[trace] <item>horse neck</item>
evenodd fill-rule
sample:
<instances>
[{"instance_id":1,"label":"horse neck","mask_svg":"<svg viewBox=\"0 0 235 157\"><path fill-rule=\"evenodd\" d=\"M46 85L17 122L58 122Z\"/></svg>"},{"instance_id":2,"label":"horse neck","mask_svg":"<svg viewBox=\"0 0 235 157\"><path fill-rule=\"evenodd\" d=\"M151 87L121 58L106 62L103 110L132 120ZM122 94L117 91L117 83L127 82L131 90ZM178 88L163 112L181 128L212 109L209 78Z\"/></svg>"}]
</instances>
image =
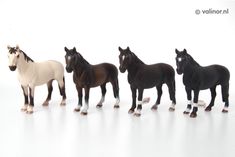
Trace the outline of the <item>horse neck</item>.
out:
<instances>
[{"instance_id":1,"label":"horse neck","mask_svg":"<svg viewBox=\"0 0 235 157\"><path fill-rule=\"evenodd\" d=\"M91 64L88 63L90 62L88 62L82 57L80 65L78 62L75 66L75 72L79 75L84 71L86 71L90 69L91 68Z\"/></svg>"},{"instance_id":2,"label":"horse neck","mask_svg":"<svg viewBox=\"0 0 235 157\"><path fill-rule=\"evenodd\" d=\"M192 75L195 71L195 69L200 68L198 67L202 67L191 57L190 56L190 60L186 65L184 72L184 74L188 75Z\"/></svg>"},{"instance_id":3,"label":"horse neck","mask_svg":"<svg viewBox=\"0 0 235 157\"><path fill-rule=\"evenodd\" d=\"M26 70L27 72L27 70L32 62L33 61L26 61L24 57L25 57L23 53L20 53L20 56L17 64L17 68L19 73L24 73Z\"/></svg>"},{"instance_id":4,"label":"horse neck","mask_svg":"<svg viewBox=\"0 0 235 157\"><path fill-rule=\"evenodd\" d=\"M134 55L134 57L131 64L129 65L127 69L128 70L128 74L129 73L132 75L136 74L136 72L140 66L144 65L145 63L138 58L138 57Z\"/></svg>"}]
</instances>

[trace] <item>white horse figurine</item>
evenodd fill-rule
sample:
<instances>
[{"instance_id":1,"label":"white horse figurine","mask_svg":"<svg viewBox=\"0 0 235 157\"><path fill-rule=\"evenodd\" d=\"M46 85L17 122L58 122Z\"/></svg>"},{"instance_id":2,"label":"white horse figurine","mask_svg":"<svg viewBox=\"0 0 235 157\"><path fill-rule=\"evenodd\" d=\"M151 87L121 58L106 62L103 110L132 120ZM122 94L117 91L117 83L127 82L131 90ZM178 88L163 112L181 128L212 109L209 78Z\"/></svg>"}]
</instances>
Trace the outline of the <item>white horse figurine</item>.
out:
<instances>
[{"instance_id":1,"label":"white horse figurine","mask_svg":"<svg viewBox=\"0 0 235 157\"><path fill-rule=\"evenodd\" d=\"M59 86L60 93L62 97L61 105L65 105L66 104L65 100L66 100L65 86L64 75L64 68L62 64L56 61L46 61L38 63L36 63L21 50L20 49L18 45L14 47L7 46L8 50L9 50L8 54L9 62L9 67L11 71L15 71L17 68L18 74L18 79L22 87L25 101L23 106L21 110L24 111L29 114L33 113L34 101L34 91L35 87L43 84L47 83L48 89L48 95L46 99L43 104L43 106L48 106L49 102L51 99L52 89L53 91L52 83L54 79L58 82ZM29 91L29 96L28 94Z\"/></svg>"}]
</instances>

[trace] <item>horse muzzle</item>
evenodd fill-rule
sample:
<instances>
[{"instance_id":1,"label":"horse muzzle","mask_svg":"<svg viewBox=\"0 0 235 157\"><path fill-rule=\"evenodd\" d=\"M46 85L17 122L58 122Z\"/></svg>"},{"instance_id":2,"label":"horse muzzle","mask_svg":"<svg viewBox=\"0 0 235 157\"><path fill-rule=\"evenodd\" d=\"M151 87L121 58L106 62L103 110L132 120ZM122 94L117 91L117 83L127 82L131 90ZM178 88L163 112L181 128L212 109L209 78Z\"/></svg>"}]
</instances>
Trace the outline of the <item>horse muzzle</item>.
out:
<instances>
[{"instance_id":1,"label":"horse muzzle","mask_svg":"<svg viewBox=\"0 0 235 157\"><path fill-rule=\"evenodd\" d=\"M181 75L183 73L181 69L180 71L178 68L176 70L177 74Z\"/></svg>"},{"instance_id":2,"label":"horse muzzle","mask_svg":"<svg viewBox=\"0 0 235 157\"><path fill-rule=\"evenodd\" d=\"M73 71L71 68L67 67L66 66L66 70L69 74L70 73Z\"/></svg>"},{"instance_id":3,"label":"horse muzzle","mask_svg":"<svg viewBox=\"0 0 235 157\"><path fill-rule=\"evenodd\" d=\"M11 71L15 71L16 70L16 66L9 66L9 68Z\"/></svg>"},{"instance_id":4,"label":"horse muzzle","mask_svg":"<svg viewBox=\"0 0 235 157\"><path fill-rule=\"evenodd\" d=\"M119 69L121 73L123 73L127 70L121 66L119 66Z\"/></svg>"}]
</instances>

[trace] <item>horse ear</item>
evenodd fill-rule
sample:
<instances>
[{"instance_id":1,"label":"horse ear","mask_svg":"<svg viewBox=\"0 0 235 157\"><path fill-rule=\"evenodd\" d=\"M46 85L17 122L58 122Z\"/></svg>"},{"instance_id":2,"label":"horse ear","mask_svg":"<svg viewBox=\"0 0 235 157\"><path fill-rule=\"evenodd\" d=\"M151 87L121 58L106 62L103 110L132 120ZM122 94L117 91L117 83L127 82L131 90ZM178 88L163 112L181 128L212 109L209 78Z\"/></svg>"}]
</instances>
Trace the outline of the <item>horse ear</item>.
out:
<instances>
[{"instance_id":1,"label":"horse ear","mask_svg":"<svg viewBox=\"0 0 235 157\"><path fill-rule=\"evenodd\" d=\"M183 51L184 56L185 55L187 54L187 50L185 48Z\"/></svg>"},{"instance_id":2,"label":"horse ear","mask_svg":"<svg viewBox=\"0 0 235 157\"><path fill-rule=\"evenodd\" d=\"M64 47L64 49L67 53L69 51L67 47Z\"/></svg>"},{"instance_id":3,"label":"horse ear","mask_svg":"<svg viewBox=\"0 0 235 157\"><path fill-rule=\"evenodd\" d=\"M128 51L130 51L129 45L127 48Z\"/></svg>"},{"instance_id":4,"label":"horse ear","mask_svg":"<svg viewBox=\"0 0 235 157\"><path fill-rule=\"evenodd\" d=\"M73 51L76 51L76 48L74 46Z\"/></svg>"},{"instance_id":5,"label":"horse ear","mask_svg":"<svg viewBox=\"0 0 235 157\"><path fill-rule=\"evenodd\" d=\"M17 51L18 50L20 49L18 43L16 46Z\"/></svg>"},{"instance_id":6,"label":"horse ear","mask_svg":"<svg viewBox=\"0 0 235 157\"><path fill-rule=\"evenodd\" d=\"M179 53L178 49L175 49L176 54L178 55Z\"/></svg>"},{"instance_id":7,"label":"horse ear","mask_svg":"<svg viewBox=\"0 0 235 157\"><path fill-rule=\"evenodd\" d=\"M120 52L123 50L120 46L118 48Z\"/></svg>"},{"instance_id":8,"label":"horse ear","mask_svg":"<svg viewBox=\"0 0 235 157\"><path fill-rule=\"evenodd\" d=\"M10 45L7 45L7 49L10 50L11 49Z\"/></svg>"}]
</instances>

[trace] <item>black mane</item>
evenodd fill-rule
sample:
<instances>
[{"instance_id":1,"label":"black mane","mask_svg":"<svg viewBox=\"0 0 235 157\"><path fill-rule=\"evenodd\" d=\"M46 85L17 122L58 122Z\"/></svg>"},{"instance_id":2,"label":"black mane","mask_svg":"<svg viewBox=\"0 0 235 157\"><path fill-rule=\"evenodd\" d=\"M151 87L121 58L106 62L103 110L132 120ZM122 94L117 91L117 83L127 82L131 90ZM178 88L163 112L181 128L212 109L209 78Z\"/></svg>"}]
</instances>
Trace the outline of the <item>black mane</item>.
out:
<instances>
[{"instance_id":1,"label":"black mane","mask_svg":"<svg viewBox=\"0 0 235 157\"><path fill-rule=\"evenodd\" d=\"M28 55L21 50L20 51L22 54L23 52L24 58L27 62L32 61L30 62L34 62Z\"/></svg>"},{"instance_id":2,"label":"black mane","mask_svg":"<svg viewBox=\"0 0 235 157\"><path fill-rule=\"evenodd\" d=\"M130 51L130 53L132 57L132 59L135 59L133 61L135 62L133 63L146 64L144 62L137 57L134 53Z\"/></svg>"},{"instance_id":3,"label":"black mane","mask_svg":"<svg viewBox=\"0 0 235 157\"><path fill-rule=\"evenodd\" d=\"M86 65L90 65L90 64L87 60L86 61L80 53L76 53L76 54L80 59L79 60L83 63L88 64Z\"/></svg>"},{"instance_id":4,"label":"black mane","mask_svg":"<svg viewBox=\"0 0 235 157\"><path fill-rule=\"evenodd\" d=\"M193 59L191 55L187 54L187 55L189 58L190 63L193 65L200 66L200 64L198 63Z\"/></svg>"}]
</instances>

